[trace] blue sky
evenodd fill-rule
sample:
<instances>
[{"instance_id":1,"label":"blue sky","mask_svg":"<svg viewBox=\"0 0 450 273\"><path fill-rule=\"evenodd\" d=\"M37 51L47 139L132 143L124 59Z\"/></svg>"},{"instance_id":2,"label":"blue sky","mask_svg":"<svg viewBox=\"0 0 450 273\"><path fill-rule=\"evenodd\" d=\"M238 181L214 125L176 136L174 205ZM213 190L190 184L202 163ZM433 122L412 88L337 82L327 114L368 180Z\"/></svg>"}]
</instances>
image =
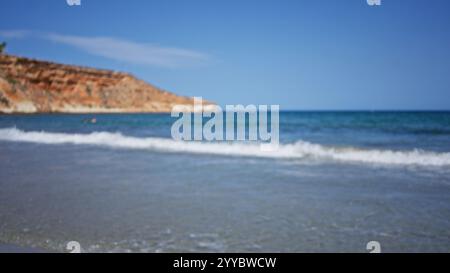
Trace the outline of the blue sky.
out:
<instances>
[{"instance_id":1,"label":"blue sky","mask_svg":"<svg viewBox=\"0 0 450 273\"><path fill-rule=\"evenodd\" d=\"M450 110L450 0L382 0L382 5L375 7L367 5L366 0L244 1L223 0L219 1L157 1L81 0L81 6L68 6L65 0L32 1L26 0L4 0L1 5L0 40L8 41L8 53L61 62L125 71L158 86L182 95L199 96L223 104L279 104L282 109L316 110L337 109L443 109Z\"/></svg>"}]
</instances>

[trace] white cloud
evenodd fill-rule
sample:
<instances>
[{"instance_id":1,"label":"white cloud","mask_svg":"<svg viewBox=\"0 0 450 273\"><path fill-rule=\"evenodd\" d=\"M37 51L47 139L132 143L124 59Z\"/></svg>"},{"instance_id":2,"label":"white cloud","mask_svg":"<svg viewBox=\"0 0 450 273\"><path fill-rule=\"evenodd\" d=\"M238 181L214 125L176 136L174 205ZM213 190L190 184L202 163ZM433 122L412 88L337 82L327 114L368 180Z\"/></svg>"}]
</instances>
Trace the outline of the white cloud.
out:
<instances>
[{"instance_id":1,"label":"white cloud","mask_svg":"<svg viewBox=\"0 0 450 273\"><path fill-rule=\"evenodd\" d=\"M200 52L181 48L171 47L165 47L153 44L139 43L127 40L109 37L91 37L44 33L21 30L0 30L0 37L12 39L31 37L48 40L54 42L71 46L93 55L99 56L118 61L134 64L164 67L172 68L202 65L211 60L210 55Z\"/></svg>"},{"instance_id":2,"label":"white cloud","mask_svg":"<svg viewBox=\"0 0 450 273\"><path fill-rule=\"evenodd\" d=\"M128 63L166 67L182 67L203 64L207 62L210 58L207 54L195 51L180 48L166 47L150 44L140 43L109 37L88 37L53 34L48 34L45 38L55 42L72 46L94 55L100 56L111 59Z\"/></svg>"}]
</instances>

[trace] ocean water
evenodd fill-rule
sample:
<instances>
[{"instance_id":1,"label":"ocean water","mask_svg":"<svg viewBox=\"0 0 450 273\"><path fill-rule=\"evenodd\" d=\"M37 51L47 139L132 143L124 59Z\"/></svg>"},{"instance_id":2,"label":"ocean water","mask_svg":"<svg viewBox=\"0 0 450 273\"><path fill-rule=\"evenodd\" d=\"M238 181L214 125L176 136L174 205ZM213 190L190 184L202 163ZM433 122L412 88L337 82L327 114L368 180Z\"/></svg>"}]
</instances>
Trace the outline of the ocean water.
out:
<instances>
[{"instance_id":1,"label":"ocean water","mask_svg":"<svg viewBox=\"0 0 450 273\"><path fill-rule=\"evenodd\" d=\"M450 252L450 112L281 112L280 117L280 149L270 152L262 152L257 144L245 142L225 143L176 142L170 138L170 128L175 119L163 114L35 115L0 115L0 243L64 252L68 241L78 241L85 252L350 252L366 252L367 241L379 241L383 252ZM85 121L95 116L95 125Z\"/></svg>"}]
</instances>

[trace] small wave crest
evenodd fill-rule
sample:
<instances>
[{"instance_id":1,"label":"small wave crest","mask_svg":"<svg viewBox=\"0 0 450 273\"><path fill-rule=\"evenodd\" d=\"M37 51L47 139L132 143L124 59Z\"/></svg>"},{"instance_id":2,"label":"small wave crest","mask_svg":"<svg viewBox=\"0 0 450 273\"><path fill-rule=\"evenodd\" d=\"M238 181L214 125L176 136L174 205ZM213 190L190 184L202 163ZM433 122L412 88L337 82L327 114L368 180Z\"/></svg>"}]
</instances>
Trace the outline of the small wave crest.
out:
<instances>
[{"instance_id":1,"label":"small wave crest","mask_svg":"<svg viewBox=\"0 0 450 273\"><path fill-rule=\"evenodd\" d=\"M221 142L208 142L210 143L176 141L171 139L151 137L138 137L126 136L120 133L102 132L95 132L88 134L78 134L58 133L33 131L29 132L23 131L16 128L5 128L0 130L0 140L4 141L25 142L51 144L92 145L117 148L145 150L145 149L169 152L180 152L202 154L214 154L218 155L292 159L309 157L342 161L385 164L411 165L434 166L443 166L450 165L450 153L439 153L419 150L403 151L331 147L312 143L301 140L291 144L280 144L278 149L269 152L261 150L259 145L255 143L245 143L235 142L231 143Z\"/></svg>"}]
</instances>

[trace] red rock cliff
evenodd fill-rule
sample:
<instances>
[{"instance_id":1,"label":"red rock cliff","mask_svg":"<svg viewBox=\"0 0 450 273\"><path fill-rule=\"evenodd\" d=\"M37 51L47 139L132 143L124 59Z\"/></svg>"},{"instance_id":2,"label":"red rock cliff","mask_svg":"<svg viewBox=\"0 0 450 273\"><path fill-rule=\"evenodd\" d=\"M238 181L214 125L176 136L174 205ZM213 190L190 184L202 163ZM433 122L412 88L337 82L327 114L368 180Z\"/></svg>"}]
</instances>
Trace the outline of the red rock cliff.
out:
<instances>
[{"instance_id":1,"label":"red rock cliff","mask_svg":"<svg viewBox=\"0 0 450 273\"><path fill-rule=\"evenodd\" d=\"M8 55L0 54L0 112L7 113L65 112L76 113L102 112L106 113L115 112L170 112L174 104L193 105L193 99L180 96L164 91L125 73L69 65L65 65Z\"/></svg>"}]
</instances>

